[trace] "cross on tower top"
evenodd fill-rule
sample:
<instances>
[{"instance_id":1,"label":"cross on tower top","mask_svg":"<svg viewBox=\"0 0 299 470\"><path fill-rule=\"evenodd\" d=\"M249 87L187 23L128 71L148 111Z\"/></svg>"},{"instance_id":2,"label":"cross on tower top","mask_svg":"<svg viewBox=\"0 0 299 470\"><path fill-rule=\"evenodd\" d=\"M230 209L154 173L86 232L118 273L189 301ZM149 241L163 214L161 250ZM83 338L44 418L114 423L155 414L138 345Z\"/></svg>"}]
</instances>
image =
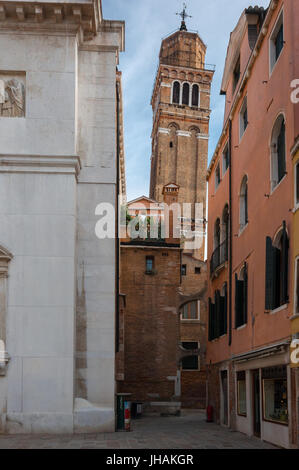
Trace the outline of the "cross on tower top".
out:
<instances>
[{"instance_id":1,"label":"cross on tower top","mask_svg":"<svg viewBox=\"0 0 299 470\"><path fill-rule=\"evenodd\" d=\"M189 17L190 18L192 18L192 16L191 16L186 13L187 6L185 2L183 4L183 8L182 12L178 13L176 13L176 15L181 16L182 19L181 26L180 30L183 31L187 31L186 22L185 24L185 19Z\"/></svg>"}]
</instances>

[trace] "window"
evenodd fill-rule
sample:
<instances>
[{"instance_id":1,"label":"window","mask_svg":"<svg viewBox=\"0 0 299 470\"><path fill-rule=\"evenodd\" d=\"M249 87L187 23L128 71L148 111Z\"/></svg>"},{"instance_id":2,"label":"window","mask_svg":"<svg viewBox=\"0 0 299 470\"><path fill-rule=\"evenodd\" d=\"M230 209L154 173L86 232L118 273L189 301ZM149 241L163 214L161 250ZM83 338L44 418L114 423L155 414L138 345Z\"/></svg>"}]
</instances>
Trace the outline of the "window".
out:
<instances>
[{"instance_id":1,"label":"window","mask_svg":"<svg viewBox=\"0 0 299 470\"><path fill-rule=\"evenodd\" d=\"M227 144L224 149L222 156L223 168L223 175L225 174L229 166L229 149L228 144Z\"/></svg>"},{"instance_id":2,"label":"window","mask_svg":"<svg viewBox=\"0 0 299 470\"><path fill-rule=\"evenodd\" d=\"M180 102L180 83L176 81L173 85L173 93L172 102L175 104L179 104Z\"/></svg>"},{"instance_id":3,"label":"window","mask_svg":"<svg viewBox=\"0 0 299 470\"><path fill-rule=\"evenodd\" d=\"M235 274L235 327L236 329L246 324L247 324L247 316L248 294L248 270L247 263L245 263L241 271L239 278L237 274Z\"/></svg>"},{"instance_id":4,"label":"window","mask_svg":"<svg viewBox=\"0 0 299 470\"><path fill-rule=\"evenodd\" d=\"M201 267L195 267L195 274L201 274Z\"/></svg>"},{"instance_id":5,"label":"window","mask_svg":"<svg viewBox=\"0 0 299 470\"><path fill-rule=\"evenodd\" d=\"M244 176L243 180L242 181L240 192L240 230L241 230L247 225L248 221L248 181L247 176Z\"/></svg>"},{"instance_id":6,"label":"window","mask_svg":"<svg viewBox=\"0 0 299 470\"><path fill-rule=\"evenodd\" d=\"M220 167L219 162L216 168L215 175L215 189L217 189L221 181L220 172Z\"/></svg>"},{"instance_id":7,"label":"window","mask_svg":"<svg viewBox=\"0 0 299 470\"><path fill-rule=\"evenodd\" d=\"M240 77L240 56L239 56L234 70L233 77L233 92L234 92L238 84Z\"/></svg>"},{"instance_id":8,"label":"window","mask_svg":"<svg viewBox=\"0 0 299 470\"><path fill-rule=\"evenodd\" d=\"M194 84L192 88L192 106L198 107L199 105L199 88L197 84Z\"/></svg>"},{"instance_id":9,"label":"window","mask_svg":"<svg viewBox=\"0 0 299 470\"><path fill-rule=\"evenodd\" d=\"M227 333L227 285L225 284L222 290L222 295L218 289L215 293L215 301L213 304L211 298L209 298L209 341L212 341Z\"/></svg>"},{"instance_id":10,"label":"window","mask_svg":"<svg viewBox=\"0 0 299 470\"><path fill-rule=\"evenodd\" d=\"M282 424L288 424L288 404L287 381L287 375L286 366L279 366L262 370L263 388L263 416L264 420Z\"/></svg>"},{"instance_id":11,"label":"window","mask_svg":"<svg viewBox=\"0 0 299 470\"><path fill-rule=\"evenodd\" d=\"M184 320L199 320L200 318L200 302L198 301L193 301L184 305L181 311L181 319Z\"/></svg>"},{"instance_id":12,"label":"window","mask_svg":"<svg viewBox=\"0 0 299 470\"><path fill-rule=\"evenodd\" d=\"M182 276L186 276L187 274L187 267L184 263L181 267L181 274Z\"/></svg>"},{"instance_id":13,"label":"window","mask_svg":"<svg viewBox=\"0 0 299 470\"><path fill-rule=\"evenodd\" d=\"M246 375L245 371L241 371L243 372L237 372L237 409L238 415L247 417L246 398Z\"/></svg>"},{"instance_id":14,"label":"window","mask_svg":"<svg viewBox=\"0 0 299 470\"><path fill-rule=\"evenodd\" d=\"M248 116L247 101L247 97L245 97L241 108L239 117L240 125L240 141L246 129L248 125Z\"/></svg>"},{"instance_id":15,"label":"window","mask_svg":"<svg viewBox=\"0 0 299 470\"><path fill-rule=\"evenodd\" d=\"M296 165L295 170L295 206L298 206L299 204L299 161Z\"/></svg>"},{"instance_id":16,"label":"window","mask_svg":"<svg viewBox=\"0 0 299 470\"><path fill-rule=\"evenodd\" d=\"M282 11L277 21L270 38L269 50L270 58L270 75L272 72L274 67L280 56L284 46L284 30L283 11Z\"/></svg>"},{"instance_id":17,"label":"window","mask_svg":"<svg viewBox=\"0 0 299 470\"><path fill-rule=\"evenodd\" d=\"M278 234L273 244L270 237L266 237L266 285L265 294L266 298L265 305L265 310L274 310L287 303L288 301L288 263L289 241L286 229L286 224L284 220L282 229Z\"/></svg>"},{"instance_id":18,"label":"window","mask_svg":"<svg viewBox=\"0 0 299 470\"><path fill-rule=\"evenodd\" d=\"M154 257L150 256L147 256L146 259L146 274L152 274L154 270Z\"/></svg>"},{"instance_id":19,"label":"window","mask_svg":"<svg viewBox=\"0 0 299 470\"><path fill-rule=\"evenodd\" d=\"M185 370L199 370L199 359L198 355L190 355L182 358L182 369ZM182 347L187 350L198 350L199 348L198 342L182 342Z\"/></svg>"},{"instance_id":20,"label":"window","mask_svg":"<svg viewBox=\"0 0 299 470\"><path fill-rule=\"evenodd\" d=\"M184 83L183 86L182 103L184 105L189 105L189 103L190 87L188 83Z\"/></svg>"},{"instance_id":21,"label":"window","mask_svg":"<svg viewBox=\"0 0 299 470\"><path fill-rule=\"evenodd\" d=\"M280 115L277 119L273 128L271 142L271 189L273 190L280 182L286 174L286 168L285 131L285 123L284 116Z\"/></svg>"}]
</instances>

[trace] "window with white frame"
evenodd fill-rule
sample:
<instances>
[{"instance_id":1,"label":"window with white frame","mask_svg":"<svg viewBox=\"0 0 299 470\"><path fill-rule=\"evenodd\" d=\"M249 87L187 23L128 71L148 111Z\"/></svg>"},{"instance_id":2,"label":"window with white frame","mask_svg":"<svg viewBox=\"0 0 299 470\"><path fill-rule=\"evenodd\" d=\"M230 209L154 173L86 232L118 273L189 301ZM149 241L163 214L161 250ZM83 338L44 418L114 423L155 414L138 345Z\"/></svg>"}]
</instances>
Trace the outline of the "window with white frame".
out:
<instances>
[{"instance_id":1,"label":"window with white frame","mask_svg":"<svg viewBox=\"0 0 299 470\"><path fill-rule=\"evenodd\" d=\"M190 97L190 85L188 83L184 83L183 85L182 94L182 104L187 106L189 105Z\"/></svg>"},{"instance_id":2,"label":"window with white frame","mask_svg":"<svg viewBox=\"0 0 299 470\"><path fill-rule=\"evenodd\" d=\"M280 56L284 46L284 21L283 10L282 10L275 25L272 33L270 37L269 47L270 63L270 74L273 72L274 67Z\"/></svg>"},{"instance_id":3,"label":"window with white frame","mask_svg":"<svg viewBox=\"0 0 299 470\"><path fill-rule=\"evenodd\" d=\"M240 139L241 139L248 125L248 115L247 100L247 96L246 96L243 101L240 111L239 118L240 135Z\"/></svg>"},{"instance_id":4,"label":"window with white frame","mask_svg":"<svg viewBox=\"0 0 299 470\"><path fill-rule=\"evenodd\" d=\"M285 127L285 122L283 114L280 114L276 120L272 131L271 142L271 190L273 190L280 182L286 174L286 150Z\"/></svg>"},{"instance_id":5,"label":"window with white frame","mask_svg":"<svg viewBox=\"0 0 299 470\"><path fill-rule=\"evenodd\" d=\"M200 301L193 301L184 305L181 311L181 319L184 320L200 320Z\"/></svg>"},{"instance_id":6,"label":"window with white frame","mask_svg":"<svg viewBox=\"0 0 299 470\"><path fill-rule=\"evenodd\" d=\"M246 175L245 175L242 181L241 187L240 190L240 230L241 230L247 225L248 221L248 180Z\"/></svg>"}]
</instances>

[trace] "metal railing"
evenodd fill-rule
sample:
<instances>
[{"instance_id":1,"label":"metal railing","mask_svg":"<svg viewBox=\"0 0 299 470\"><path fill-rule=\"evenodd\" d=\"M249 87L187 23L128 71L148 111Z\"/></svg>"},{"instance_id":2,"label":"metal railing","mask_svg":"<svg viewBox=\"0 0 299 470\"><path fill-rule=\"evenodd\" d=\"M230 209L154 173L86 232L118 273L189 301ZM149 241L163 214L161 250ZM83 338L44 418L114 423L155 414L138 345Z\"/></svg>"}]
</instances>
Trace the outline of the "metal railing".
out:
<instances>
[{"instance_id":1,"label":"metal railing","mask_svg":"<svg viewBox=\"0 0 299 470\"><path fill-rule=\"evenodd\" d=\"M210 263L210 271L212 275L216 270L216 269L227 261L228 261L228 240L226 240L218 246L214 251L211 258Z\"/></svg>"}]
</instances>

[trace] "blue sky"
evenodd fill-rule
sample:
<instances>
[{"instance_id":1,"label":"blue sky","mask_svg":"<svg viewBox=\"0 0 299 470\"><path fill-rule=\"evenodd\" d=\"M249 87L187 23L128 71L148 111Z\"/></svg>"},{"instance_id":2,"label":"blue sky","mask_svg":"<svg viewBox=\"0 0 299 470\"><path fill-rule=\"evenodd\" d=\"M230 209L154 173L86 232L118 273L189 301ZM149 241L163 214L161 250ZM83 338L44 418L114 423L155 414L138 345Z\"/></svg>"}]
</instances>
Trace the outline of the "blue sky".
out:
<instances>
[{"instance_id":1,"label":"blue sky","mask_svg":"<svg viewBox=\"0 0 299 470\"><path fill-rule=\"evenodd\" d=\"M181 11L183 2L179 0L102 0L104 19L111 19L126 20L126 51L121 54L119 69L123 72L124 125L126 165L127 195L129 200L144 194L148 196L149 188L151 145L152 111L150 104L151 95L158 62L158 56L162 39L180 27L180 18L174 14ZM212 112L210 126L209 159L213 153L221 131L223 119L224 98L219 94L226 52L230 33L234 28L244 8L250 6L250 0L210 0L206 2L199 0L186 0L187 6L187 11L192 17L187 19L187 26L189 30L197 30L207 47L206 63L217 65L213 83L211 102ZM258 4L265 7L269 6L269 0L259 0Z\"/></svg>"}]
</instances>

